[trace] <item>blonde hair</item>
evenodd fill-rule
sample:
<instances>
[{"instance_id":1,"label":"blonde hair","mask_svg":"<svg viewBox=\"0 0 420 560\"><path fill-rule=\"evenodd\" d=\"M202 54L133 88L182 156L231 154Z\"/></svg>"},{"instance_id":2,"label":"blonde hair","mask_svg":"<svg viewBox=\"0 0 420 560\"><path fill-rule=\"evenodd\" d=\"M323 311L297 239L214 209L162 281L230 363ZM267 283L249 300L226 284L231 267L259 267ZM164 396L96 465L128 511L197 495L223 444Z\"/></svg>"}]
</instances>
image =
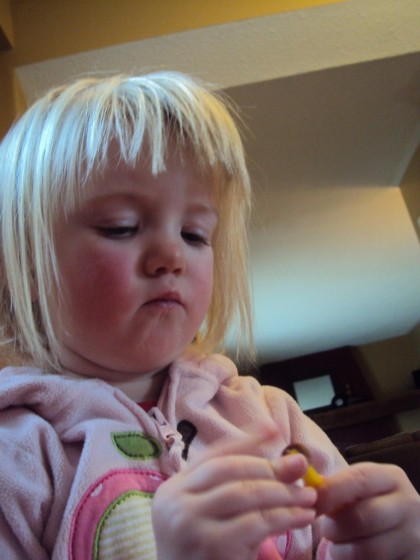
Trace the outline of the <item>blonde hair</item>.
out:
<instances>
[{"instance_id":1,"label":"blonde hair","mask_svg":"<svg viewBox=\"0 0 420 560\"><path fill-rule=\"evenodd\" d=\"M206 318L195 343L205 352L220 349L232 320L238 315L242 337L251 342L251 316L247 274L247 225L250 208L250 188L241 139L227 103L221 95L199 81L176 72L159 72L141 76L118 75L104 78L86 78L53 90L34 104L12 128L0 145L0 228L1 242L0 307L3 341L11 340L19 351L30 357L37 365L58 367L58 344L51 321L52 294L59 290L59 274L52 231L55 218L60 211L68 212L75 206L84 186L91 177L107 168L110 143L117 142L121 159L128 165L135 165L146 143L150 151L150 171L155 175L164 170L168 136L175 140L179 148L192 150L200 170L214 175L219 216L219 223L214 241L214 286L212 299Z\"/></svg>"}]
</instances>

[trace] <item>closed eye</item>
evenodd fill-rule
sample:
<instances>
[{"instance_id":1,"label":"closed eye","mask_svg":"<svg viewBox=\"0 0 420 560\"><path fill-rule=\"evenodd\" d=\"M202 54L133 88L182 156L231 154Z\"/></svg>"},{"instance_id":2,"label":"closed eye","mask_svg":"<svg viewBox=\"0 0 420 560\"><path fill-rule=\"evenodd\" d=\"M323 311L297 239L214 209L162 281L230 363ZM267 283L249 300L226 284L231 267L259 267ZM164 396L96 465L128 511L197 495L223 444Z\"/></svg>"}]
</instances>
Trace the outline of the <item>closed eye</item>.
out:
<instances>
[{"instance_id":1,"label":"closed eye","mask_svg":"<svg viewBox=\"0 0 420 560\"><path fill-rule=\"evenodd\" d=\"M108 226L106 227L98 227L97 230L101 235L107 238L116 239L126 239L132 237L136 234L138 230L138 226Z\"/></svg>"},{"instance_id":2,"label":"closed eye","mask_svg":"<svg viewBox=\"0 0 420 560\"><path fill-rule=\"evenodd\" d=\"M187 231L182 231L181 234L182 238L188 243L194 245L203 245L210 246L210 240L204 235L199 233Z\"/></svg>"}]
</instances>

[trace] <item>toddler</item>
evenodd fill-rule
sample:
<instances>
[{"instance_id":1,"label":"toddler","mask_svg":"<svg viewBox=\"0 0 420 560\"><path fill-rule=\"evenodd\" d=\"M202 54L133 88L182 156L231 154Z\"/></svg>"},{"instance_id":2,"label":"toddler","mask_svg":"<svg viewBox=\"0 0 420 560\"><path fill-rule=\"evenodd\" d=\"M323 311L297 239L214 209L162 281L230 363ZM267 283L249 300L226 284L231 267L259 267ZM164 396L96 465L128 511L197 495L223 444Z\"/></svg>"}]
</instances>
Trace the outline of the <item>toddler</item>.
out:
<instances>
[{"instance_id":1,"label":"toddler","mask_svg":"<svg viewBox=\"0 0 420 560\"><path fill-rule=\"evenodd\" d=\"M364 464L348 467L325 434L303 414L291 397L277 388L260 386L253 377L238 376L234 364L220 353L226 332L233 319L238 316L242 335L250 342L250 307L246 277L247 256L246 237L250 200L250 187L241 141L229 108L221 96L199 82L179 73L162 72L141 76L119 76L80 80L47 93L14 126L0 145L1 319L3 344L13 345L22 365L3 369L0 374L0 557L6 560L132 560L305 560L418 559L420 547L420 497L398 467ZM281 455L292 441L307 446L314 467L326 478L317 490L301 484L309 462L302 454Z\"/></svg>"}]
</instances>

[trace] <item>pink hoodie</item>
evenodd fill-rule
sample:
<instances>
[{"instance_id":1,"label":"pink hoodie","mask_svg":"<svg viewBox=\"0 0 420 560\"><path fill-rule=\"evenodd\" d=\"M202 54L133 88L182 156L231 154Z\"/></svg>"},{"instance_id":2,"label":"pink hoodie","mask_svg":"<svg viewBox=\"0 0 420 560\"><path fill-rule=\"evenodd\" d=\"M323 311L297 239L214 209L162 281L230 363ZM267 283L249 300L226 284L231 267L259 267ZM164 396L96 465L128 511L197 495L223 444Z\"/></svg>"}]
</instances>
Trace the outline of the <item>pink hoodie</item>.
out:
<instances>
[{"instance_id":1,"label":"pink hoodie","mask_svg":"<svg viewBox=\"0 0 420 560\"><path fill-rule=\"evenodd\" d=\"M156 552L150 512L152 499L157 487L203 449L221 438L236 438L252 429L274 424L279 433L279 439L254 451L258 456L277 457L290 442L299 442L308 447L315 467L326 476L346 464L326 435L304 415L291 397L277 388L261 386L254 378L239 376L233 363L219 355L201 359L180 359L172 365L158 404L146 412L119 390L100 380L77 380L58 375L49 375L31 368L6 368L0 372L0 557L9 560L47 560L127 559L155 560ZM315 525L268 540L261 546L258 560L312 560L315 556L320 560L328 560L328 543L322 541L315 554L319 539Z\"/></svg>"}]
</instances>

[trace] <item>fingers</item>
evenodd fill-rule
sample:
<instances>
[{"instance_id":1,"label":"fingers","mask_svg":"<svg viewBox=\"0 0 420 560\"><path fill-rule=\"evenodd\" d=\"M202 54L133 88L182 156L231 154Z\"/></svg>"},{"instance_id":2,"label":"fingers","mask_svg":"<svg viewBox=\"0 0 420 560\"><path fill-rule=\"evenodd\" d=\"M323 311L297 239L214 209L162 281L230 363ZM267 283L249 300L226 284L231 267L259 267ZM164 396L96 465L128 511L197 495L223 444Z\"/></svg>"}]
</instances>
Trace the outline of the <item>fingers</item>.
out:
<instances>
[{"instance_id":1,"label":"fingers","mask_svg":"<svg viewBox=\"0 0 420 560\"><path fill-rule=\"evenodd\" d=\"M402 559L410 558L407 554L408 552L406 544L397 530L372 536L368 539L361 539L345 543L330 543L329 548L330 555L336 560L350 560L366 558L375 559L386 559L384 558Z\"/></svg>"},{"instance_id":2,"label":"fingers","mask_svg":"<svg viewBox=\"0 0 420 560\"><path fill-rule=\"evenodd\" d=\"M377 464L365 463L358 463L336 474L325 479L323 484L318 491L318 496L317 509L319 514L333 515L340 510L349 506L360 500L375 496L391 493L396 489L398 478L395 474L395 467L388 465L381 465L379 473Z\"/></svg>"},{"instance_id":3,"label":"fingers","mask_svg":"<svg viewBox=\"0 0 420 560\"><path fill-rule=\"evenodd\" d=\"M263 458L244 455L229 455L220 457L216 456L196 465L190 472L185 473L184 488L192 498L190 504L202 517L219 522L230 535L247 533L248 543L257 543L271 534L305 526L314 521L315 515L314 505L317 497L315 489L300 487L295 483L307 469L307 459L301 455L287 456L270 461Z\"/></svg>"},{"instance_id":4,"label":"fingers","mask_svg":"<svg viewBox=\"0 0 420 560\"><path fill-rule=\"evenodd\" d=\"M389 496L381 496L356 502L351 507L343 508L331 517L325 517L322 521L322 526L323 532L326 538L337 543L349 541L349 539L356 540L361 539L385 532L392 531L397 528L400 523L400 519L395 514L395 509L389 506Z\"/></svg>"},{"instance_id":5,"label":"fingers","mask_svg":"<svg viewBox=\"0 0 420 560\"><path fill-rule=\"evenodd\" d=\"M257 447L278 436L270 431L256 436L245 437L236 443L224 442L207 450L198 458L160 486L156 493L153 503L154 528L172 560L175 547L183 552L191 550L191 546L208 549L207 558L255 558L258 547L264 540L274 534L279 534L291 529L304 527L313 522L315 517L316 490L294 484L306 471L308 463L303 455L286 456L270 460L256 455ZM165 527L165 531L160 534L160 527ZM240 547L234 552L231 546Z\"/></svg>"},{"instance_id":6,"label":"fingers","mask_svg":"<svg viewBox=\"0 0 420 560\"><path fill-rule=\"evenodd\" d=\"M183 483L183 490L201 498L205 493L205 506L202 511L206 516L224 518L240 515L253 511L258 511L280 507L313 508L317 495L313 489L300 487L293 483L300 478L307 468L307 460L301 455L285 456L270 461L264 458L241 455L213 457L202 463L197 464L191 471L186 473Z\"/></svg>"},{"instance_id":7,"label":"fingers","mask_svg":"<svg viewBox=\"0 0 420 560\"><path fill-rule=\"evenodd\" d=\"M288 483L294 482L300 478L306 470L307 466L307 461L302 455L288 456L277 458L271 461L263 458L246 455L222 455L221 457L215 456L194 465L189 470L187 479L188 489L192 491L204 491L210 489L227 481L240 480L272 480Z\"/></svg>"},{"instance_id":8,"label":"fingers","mask_svg":"<svg viewBox=\"0 0 420 560\"><path fill-rule=\"evenodd\" d=\"M223 522L222 527L234 538L242 539L249 548L258 544L271 535L280 534L288 530L303 528L314 522L315 518L315 513L313 509L308 509L293 507L279 507L273 508L251 511L239 516L231 517Z\"/></svg>"},{"instance_id":9,"label":"fingers","mask_svg":"<svg viewBox=\"0 0 420 560\"><path fill-rule=\"evenodd\" d=\"M312 509L316 500L316 492L304 488L300 488L293 484L281 484L276 481L264 480L238 480L220 485L207 492L206 499L206 506L202 511L210 517L225 519L255 511L263 511L278 508L291 508Z\"/></svg>"},{"instance_id":10,"label":"fingers","mask_svg":"<svg viewBox=\"0 0 420 560\"><path fill-rule=\"evenodd\" d=\"M229 439L223 440L220 441L208 448L190 463L193 466L198 465L214 457L222 457L228 455L247 455L256 456L256 449L262 445L275 440L278 436L278 432L268 426L267 428L256 433L247 434L237 438L233 441Z\"/></svg>"},{"instance_id":11,"label":"fingers","mask_svg":"<svg viewBox=\"0 0 420 560\"><path fill-rule=\"evenodd\" d=\"M382 465L370 463L360 463L327 478L319 490L317 510L326 515L321 521L322 534L332 543L330 551L334 560L353 560L357 558L379 558L413 560L417 558L420 544L420 535L418 531L420 520L420 498L403 471L394 465Z\"/></svg>"},{"instance_id":12,"label":"fingers","mask_svg":"<svg viewBox=\"0 0 420 560\"><path fill-rule=\"evenodd\" d=\"M280 480L285 483L292 483L302 478L307 471L308 467L308 462L306 457L300 454L296 455L291 455L276 459L271 462L273 470L276 476L277 480Z\"/></svg>"}]
</instances>

